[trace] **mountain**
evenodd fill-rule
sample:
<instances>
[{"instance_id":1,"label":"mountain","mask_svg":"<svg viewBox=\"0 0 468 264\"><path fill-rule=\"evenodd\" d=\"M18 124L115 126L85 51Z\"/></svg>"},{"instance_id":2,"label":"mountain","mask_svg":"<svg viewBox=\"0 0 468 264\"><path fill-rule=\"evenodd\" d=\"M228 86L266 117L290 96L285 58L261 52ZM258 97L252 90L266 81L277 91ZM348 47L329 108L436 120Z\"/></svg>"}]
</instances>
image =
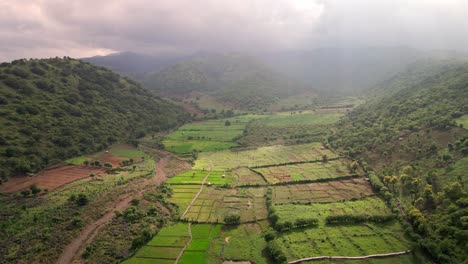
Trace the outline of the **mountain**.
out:
<instances>
[{"instance_id":1,"label":"mountain","mask_svg":"<svg viewBox=\"0 0 468 264\"><path fill-rule=\"evenodd\" d=\"M86 58L82 58L81 60L91 63L97 66L104 67L123 75L132 77L138 80L142 80L147 75L151 73L156 72L184 58L183 56L167 55L154 56L136 53L134 52L121 52L103 56L97 56Z\"/></svg>"},{"instance_id":2,"label":"mountain","mask_svg":"<svg viewBox=\"0 0 468 264\"><path fill-rule=\"evenodd\" d=\"M173 127L182 122L185 117L180 108L150 93L128 78L124 78L106 69L97 67L82 61L68 58L67 59L16 60L10 63L1 63L0 69L0 176L4 177L29 172L34 172L50 164L75 156L100 150L113 143L122 142L145 135L145 133L164 130Z\"/></svg>"},{"instance_id":3,"label":"mountain","mask_svg":"<svg viewBox=\"0 0 468 264\"><path fill-rule=\"evenodd\" d=\"M328 91L333 93L340 92L348 93L367 89L377 84L381 81L389 78L400 72L406 67L419 60L425 58L452 58L462 56L459 53L447 51L439 51L425 52L420 50L404 47L376 47L372 48L323 48L306 51L287 51L262 54L258 55L259 59L276 70L312 86L317 90Z\"/></svg>"},{"instance_id":4,"label":"mountain","mask_svg":"<svg viewBox=\"0 0 468 264\"><path fill-rule=\"evenodd\" d=\"M211 55L197 56L168 67L154 74L147 77L144 82L145 87L165 96L176 98L184 98L184 96L193 92L197 92L209 95L215 98L219 102L227 104L234 108L241 109L254 110L263 109L274 102L280 97L291 95L304 90L305 86L280 73L273 71L267 66L257 61L251 57L235 54L225 54L223 55Z\"/></svg>"},{"instance_id":5,"label":"mountain","mask_svg":"<svg viewBox=\"0 0 468 264\"><path fill-rule=\"evenodd\" d=\"M463 263L466 259L468 204L468 178L465 173L468 166L468 133L466 120L468 120L468 62L450 60L436 61L424 60L412 65L405 71L381 83L365 93L370 94L367 102L356 108L337 124L332 135L328 139L328 144L359 161L367 171L373 182L381 182L375 186L388 200L406 213L404 223L408 222L406 232L438 263Z\"/></svg>"}]
</instances>

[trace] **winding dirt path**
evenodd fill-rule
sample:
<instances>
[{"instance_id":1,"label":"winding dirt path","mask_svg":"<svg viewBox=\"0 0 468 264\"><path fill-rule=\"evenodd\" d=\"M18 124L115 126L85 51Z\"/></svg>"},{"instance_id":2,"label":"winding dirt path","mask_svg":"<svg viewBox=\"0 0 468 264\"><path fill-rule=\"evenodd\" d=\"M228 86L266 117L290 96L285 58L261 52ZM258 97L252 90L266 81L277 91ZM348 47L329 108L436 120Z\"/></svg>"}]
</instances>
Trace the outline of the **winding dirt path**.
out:
<instances>
[{"instance_id":1,"label":"winding dirt path","mask_svg":"<svg viewBox=\"0 0 468 264\"><path fill-rule=\"evenodd\" d=\"M213 164L211 160L209 160L211 165L209 171L210 172L206 175L201 183L201 187L197 194L196 195L192 200L188 206L187 207L183 214L181 215L181 219L185 217L185 216L188 212L190 208L197 199L203 190L204 186L205 188L205 183L208 178L211 174L212 172Z\"/></svg>"},{"instance_id":2,"label":"winding dirt path","mask_svg":"<svg viewBox=\"0 0 468 264\"><path fill-rule=\"evenodd\" d=\"M136 194L127 194L120 198L114 205L107 209L108 211L105 215L96 221L88 225L81 231L80 235L67 245L59 258L57 262L58 264L81 263L81 256L85 249L87 244L91 242L95 237L100 229L110 222L115 216L115 210L123 211L130 206L130 201L135 197L142 197L145 192L154 187L154 184L150 187L143 187L154 182L157 186L167 179L167 176L163 169L165 167L168 157L163 153L163 155L157 163L155 175L150 179L145 179L138 185L144 188Z\"/></svg>"},{"instance_id":3,"label":"winding dirt path","mask_svg":"<svg viewBox=\"0 0 468 264\"><path fill-rule=\"evenodd\" d=\"M180 259L187 248L191 243L192 241L192 237L193 239L192 234L191 227L192 223L189 223L188 228L189 235L190 239L189 240L179 254L176 259L174 263L177 264L179 263Z\"/></svg>"}]
</instances>

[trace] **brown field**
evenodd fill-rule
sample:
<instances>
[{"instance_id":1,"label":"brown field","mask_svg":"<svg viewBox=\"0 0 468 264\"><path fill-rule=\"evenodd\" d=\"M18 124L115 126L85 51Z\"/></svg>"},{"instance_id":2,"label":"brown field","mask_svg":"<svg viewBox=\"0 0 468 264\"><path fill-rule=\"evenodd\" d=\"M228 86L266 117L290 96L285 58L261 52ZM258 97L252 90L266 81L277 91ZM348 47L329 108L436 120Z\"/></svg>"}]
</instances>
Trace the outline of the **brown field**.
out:
<instances>
[{"instance_id":1,"label":"brown field","mask_svg":"<svg viewBox=\"0 0 468 264\"><path fill-rule=\"evenodd\" d=\"M82 166L72 165L62 165L64 166L53 167L42 171L36 175L31 177L16 177L11 179L7 182L0 185L0 192L5 193L13 193L18 192L24 189L28 189L32 184L35 184L41 188L42 190L47 189L50 191L70 182L89 177L90 174L93 173L97 176L101 175L105 173L105 169L101 168L94 168Z\"/></svg>"},{"instance_id":2,"label":"brown field","mask_svg":"<svg viewBox=\"0 0 468 264\"><path fill-rule=\"evenodd\" d=\"M351 179L319 183L299 184L280 186L273 186L273 204L302 203L327 202L335 202L344 200L359 199L365 197L374 195L374 194L370 185L364 178Z\"/></svg>"}]
</instances>

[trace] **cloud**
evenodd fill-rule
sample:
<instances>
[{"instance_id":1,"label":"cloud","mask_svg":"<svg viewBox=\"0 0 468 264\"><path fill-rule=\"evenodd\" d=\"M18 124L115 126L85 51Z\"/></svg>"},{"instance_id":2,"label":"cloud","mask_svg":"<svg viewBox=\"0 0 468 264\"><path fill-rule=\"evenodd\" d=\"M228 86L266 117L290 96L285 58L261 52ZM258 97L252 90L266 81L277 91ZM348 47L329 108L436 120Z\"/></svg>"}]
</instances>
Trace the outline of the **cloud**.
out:
<instances>
[{"instance_id":1,"label":"cloud","mask_svg":"<svg viewBox=\"0 0 468 264\"><path fill-rule=\"evenodd\" d=\"M149 53L189 53L197 51L257 51L285 49L310 49L318 47L351 45L378 46L407 45L425 48L467 49L468 22L465 18L464 10L468 10L468 2L463 0L378 0L218 0L134 0L130 1L100 0L77 0L73 1L57 0L0 0L0 61L26 57L72 56L80 57L128 50Z\"/></svg>"}]
</instances>

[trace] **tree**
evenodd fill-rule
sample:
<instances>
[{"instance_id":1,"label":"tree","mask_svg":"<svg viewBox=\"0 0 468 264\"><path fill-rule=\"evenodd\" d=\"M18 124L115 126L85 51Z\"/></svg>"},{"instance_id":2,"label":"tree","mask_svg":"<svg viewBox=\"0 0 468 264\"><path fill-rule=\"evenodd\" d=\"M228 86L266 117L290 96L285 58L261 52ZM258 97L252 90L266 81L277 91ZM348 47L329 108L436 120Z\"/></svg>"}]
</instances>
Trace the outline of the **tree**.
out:
<instances>
[{"instance_id":1,"label":"tree","mask_svg":"<svg viewBox=\"0 0 468 264\"><path fill-rule=\"evenodd\" d=\"M134 197L131 201L131 204L134 206L138 206L139 205L140 199L135 197L135 199Z\"/></svg>"},{"instance_id":2,"label":"tree","mask_svg":"<svg viewBox=\"0 0 468 264\"><path fill-rule=\"evenodd\" d=\"M31 193L34 195L42 191L41 190L36 184L34 184L30 186Z\"/></svg>"},{"instance_id":3,"label":"tree","mask_svg":"<svg viewBox=\"0 0 468 264\"><path fill-rule=\"evenodd\" d=\"M83 206L89 203L89 199L86 195L81 193L81 194L78 195L75 201L75 203L79 206Z\"/></svg>"},{"instance_id":4,"label":"tree","mask_svg":"<svg viewBox=\"0 0 468 264\"><path fill-rule=\"evenodd\" d=\"M226 120L224 124L226 126L230 126L231 124L232 123L228 120Z\"/></svg>"},{"instance_id":5,"label":"tree","mask_svg":"<svg viewBox=\"0 0 468 264\"><path fill-rule=\"evenodd\" d=\"M240 223L240 215L238 214L231 213L224 216L224 222L228 225L235 225Z\"/></svg>"},{"instance_id":6,"label":"tree","mask_svg":"<svg viewBox=\"0 0 468 264\"><path fill-rule=\"evenodd\" d=\"M112 168L112 164L110 162L106 162L105 164L104 162L104 167L109 168L109 169Z\"/></svg>"},{"instance_id":7,"label":"tree","mask_svg":"<svg viewBox=\"0 0 468 264\"><path fill-rule=\"evenodd\" d=\"M86 160L82 163L86 166L90 165L89 164L89 161L87 160Z\"/></svg>"},{"instance_id":8,"label":"tree","mask_svg":"<svg viewBox=\"0 0 468 264\"><path fill-rule=\"evenodd\" d=\"M94 180L95 178L95 174L93 173L92 172L89 176Z\"/></svg>"},{"instance_id":9,"label":"tree","mask_svg":"<svg viewBox=\"0 0 468 264\"><path fill-rule=\"evenodd\" d=\"M22 196L23 194L23 197L26 197L30 195L30 191L26 189L24 190L23 190L20 192Z\"/></svg>"},{"instance_id":10,"label":"tree","mask_svg":"<svg viewBox=\"0 0 468 264\"><path fill-rule=\"evenodd\" d=\"M460 198L464 195L464 191L462 186L459 182L455 182L452 184L444 188L444 193L445 191L446 196L453 200L456 200Z\"/></svg>"}]
</instances>

